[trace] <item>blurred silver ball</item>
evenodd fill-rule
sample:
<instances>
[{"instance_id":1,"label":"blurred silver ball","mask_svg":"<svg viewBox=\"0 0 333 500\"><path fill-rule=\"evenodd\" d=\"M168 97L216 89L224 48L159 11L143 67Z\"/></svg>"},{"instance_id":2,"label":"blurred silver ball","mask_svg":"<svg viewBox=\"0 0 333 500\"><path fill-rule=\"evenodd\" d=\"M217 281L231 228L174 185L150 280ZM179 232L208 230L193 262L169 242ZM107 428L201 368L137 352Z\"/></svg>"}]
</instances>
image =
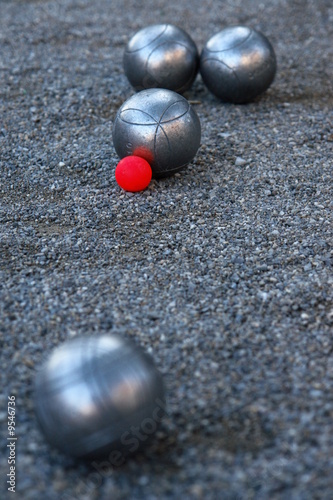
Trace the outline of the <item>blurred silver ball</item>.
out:
<instances>
[{"instance_id":1,"label":"blurred silver ball","mask_svg":"<svg viewBox=\"0 0 333 500\"><path fill-rule=\"evenodd\" d=\"M35 412L41 428L50 444L67 454L81 458L96 458L109 456L111 461L121 463L126 455L139 449L155 431L165 411L163 382L150 357L132 343L114 335L104 335L99 337L77 338L67 342L55 350L36 376L35 385Z\"/></svg>"},{"instance_id":2,"label":"blurred silver ball","mask_svg":"<svg viewBox=\"0 0 333 500\"><path fill-rule=\"evenodd\" d=\"M198 116L187 100L180 95L172 91L164 89L148 89L131 96L119 109L114 122L113 131L113 141L116 151L121 158L132 155L139 156L147 160L151 166L154 178L169 176L184 168L194 157L199 147L201 138L201 126Z\"/></svg>"},{"instance_id":3,"label":"blurred silver ball","mask_svg":"<svg viewBox=\"0 0 333 500\"><path fill-rule=\"evenodd\" d=\"M248 27L240 26L234 26L223 30L209 39L200 56L200 71L204 82L210 91L217 97L227 102L238 103L247 103L265 91L272 84L276 71L276 59L273 47L267 38L261 33Z\"/></svg>"},{"instance_id":4,"label":"blurred silver ball","mask_svg":"<svg viewBox=\"0 0 333 500\"><path fill-rule=\"evenodd\" d=\"M130 83L137 91L149 88L166 88L180 93L184 92L190 88L197 74L199 67L199 55L196 45L190 36L181 28L168 24L160 24L146 27L135 34L129 41L125 50L123 58L123 64L125 73Z\"/></svg>"}]
</instances>

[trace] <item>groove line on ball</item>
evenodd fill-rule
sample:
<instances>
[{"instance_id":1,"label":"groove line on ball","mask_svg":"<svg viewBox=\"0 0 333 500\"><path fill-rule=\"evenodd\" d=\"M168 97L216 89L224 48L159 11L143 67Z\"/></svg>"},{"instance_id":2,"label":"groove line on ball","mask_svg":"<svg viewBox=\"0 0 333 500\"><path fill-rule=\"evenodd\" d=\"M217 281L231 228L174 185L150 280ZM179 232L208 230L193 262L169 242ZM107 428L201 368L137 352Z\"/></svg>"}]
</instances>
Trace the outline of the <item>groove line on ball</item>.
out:
<instances>
[{"instance_id":1,"label":"groove line on ball","mask_svg":"<svg viewBox=\"0 0 333 500\"><path fill-rule=\"evenodd\" d=\"M144 49L157 40L164 34L169 26L170 25L166 25L161 33L157 35L154 39L150 41L145 45L139 48L134 50L130 50L126 49L126 53L132 54L139 51Z\"/></svg>"},{"instance_id":2,"label":"groove line on ball","mask_svg":"<svg viewBox=\"0 0 333 500\"><path fill-rule=\"evenodd\" d=\"M203 63L205 63L208 61L215 61L224 66L232 72L235 77L238 81L240 83L241 83L238 76L236 71L231 67L229 66L224 62L219 59L211 57L207 57L209 58L204 59Z\"/></svg>"},{"instance_id":3,"label":"groove line on ball","mask_svg":"<svg viewBox=\"0 0 333 500\"><path fill-rule=\"evenodd\" d=\"M162 122L161 120L164 115L168 109L174 105L179 104L177 103L182 103L184 102L180 100L170 104L163 112L160 119L158 120L153 116L147 112L142 110L138 108L127 108L123 110L120 114L119 118L125 123L132 125L149 126L157 124L163 124L163 125L171 122L180 118L188 113L190 107L188 104L188 108L182 113L170 119L168 119ZM141 113L146 115L152 119L152 123L144 123L129 121L122 117L123 112L124 113L128 111L136 111L141 112Z\"/></svg>"},{"instance_id":4,"label":"groove line on ball","mask_svg":"<svg viewBox=\"0 0 333 500\"><path fill-rule=\"evenodd\" d=\"M226 52L232 50L239 47L247 41L253 34L253 30L251 29L250 33L245 38L234 45L225 49L211 49L207 47L207 50L210 52L219 52L217 53Z\"/></svg>"}]
</instances>

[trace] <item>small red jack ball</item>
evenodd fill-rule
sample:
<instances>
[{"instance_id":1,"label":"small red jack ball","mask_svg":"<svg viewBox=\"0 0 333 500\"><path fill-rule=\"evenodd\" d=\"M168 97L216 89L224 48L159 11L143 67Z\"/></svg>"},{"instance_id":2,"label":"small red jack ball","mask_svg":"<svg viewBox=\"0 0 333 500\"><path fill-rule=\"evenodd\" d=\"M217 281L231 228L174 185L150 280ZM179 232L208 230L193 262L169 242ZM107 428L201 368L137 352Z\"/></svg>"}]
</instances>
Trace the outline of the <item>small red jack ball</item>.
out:
<instances>
[{"instance_id":1,"label":"small red jack ball","mask_svg":"<svg viewBox=\"0 0 333 500\"><path fill-rule=\"evenodd\" d=\"M152 171L150 166L148 162L144 159L140 157L132 155L134 156L128 156L121 159L116 168L115 173L115 177L118 184L121 188L127 191L135 192L140 191L146 189L150 182L152 177Z\"/></svg>"}]
</instances>

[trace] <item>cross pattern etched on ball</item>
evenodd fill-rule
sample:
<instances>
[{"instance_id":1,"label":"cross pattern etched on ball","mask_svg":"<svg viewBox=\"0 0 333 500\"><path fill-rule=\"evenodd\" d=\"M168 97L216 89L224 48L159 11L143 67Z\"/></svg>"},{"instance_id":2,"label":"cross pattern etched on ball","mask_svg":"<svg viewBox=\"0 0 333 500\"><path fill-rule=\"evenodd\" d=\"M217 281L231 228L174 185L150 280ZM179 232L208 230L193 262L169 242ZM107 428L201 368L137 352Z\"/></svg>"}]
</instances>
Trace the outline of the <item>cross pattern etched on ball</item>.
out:
<instances>
[{"instance_id":1,"label":"cross pattern etched on ball","mask_svg":"<svg viewBox=\"0 0 333 500\"><path fill-rule=\"evenodd\" d=\"M130 155L140 156L150 163L154 177L162 177L183 169L194 157L200 144L201 134L201 128L199 118L188 101L183 97L172 91L164 89L149 89L140 92L128 99L118 111L113 128L113 140L115 148L120 158Z\"/></svg>"},{"instance_id":2,"label":"cross pattern etched on ball","mask_svg":"<svg viewBox=\"0 0 333 500\"><path fill-rule=\"evenodd\" d=\"M123 58L124 71L130 83L137 91L147 88L166 88L177 92L182 93L189 89L193 82L197 74L199 66L199 55L196 45L190 36L181 28L168 24L160 24L146 27L135 34L129 41L125 50Z\"/></svg>"},{"instance_id":3,"label":"cross pattern etched on ball","mask_svg":"<svg viewBox=\"0 0 333 500\"><path fill-rule=\"evenodd\" d=\"M273 47L267 38L261 32L245 26L234 26L223 30L209 39L202 51L200 59L200 71L204 82L209 90L217 97L227 102L242 103L248 102L264 92L272 84L276 71L276 59Z\"/></svg>"},{"instance_id":4,"label":"cross pattern etched on ball","mask_svg":"<svg viewBox=\"0 0 333 500\"><path fill-rule=\"evenodd\" d=\"M134 108L129 108L120 113L119 119L128 124L131 125L154 128L153 137L153 150L155 161L160 164L162 162L170 162L172 159L172 146L168 136L168 130L167 125L172 123L184 116L188 113L190 104L179 100L167 106L160 116L154 116L146 111ZM133 154L137 155L138 151L133 149ZM175 114L173 113L173 109L175 110ZM161 154L164 156L160 158Z\"/></svg>"},{"instance_id":5,"label":"cross pattern etched on ball","mask_svg":"<svg viewBox=\"0 0 333 500\"><path fill-rule=\"evenodd\" d=\"M130 341L114 335L97 336L72 339L56 349L36 375L34 399L36 416L42 430L49 443L65 453L80 458L95 458L107 456L114 451L122 458L140 448L155 431L161 419L157 407L164 407L164 386L161 376L155 367L152 358ZM134 444L132 432L139 427L143 432L142 439Z\"/></svg>"}]
</instances>

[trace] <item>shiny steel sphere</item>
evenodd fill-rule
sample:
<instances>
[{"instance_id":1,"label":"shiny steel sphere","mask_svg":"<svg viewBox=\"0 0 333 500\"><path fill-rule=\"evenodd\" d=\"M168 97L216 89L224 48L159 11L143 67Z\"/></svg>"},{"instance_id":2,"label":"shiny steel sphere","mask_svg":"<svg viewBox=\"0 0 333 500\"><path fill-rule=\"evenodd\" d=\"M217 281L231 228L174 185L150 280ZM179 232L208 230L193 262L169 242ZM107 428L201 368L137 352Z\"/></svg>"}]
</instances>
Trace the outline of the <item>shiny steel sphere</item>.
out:
<instances>
[{"instance_id":1,"label":"shiny steel sphere","mask_svg":"<svg viewBox=\"0 0 333 500\"><path fill-rule=\"evenodd\" d=\"M181 28L168 24L160 24L146 27L135 34L129 41L125 50L123 58L124 71L130 83L137 91L149 88L166 88L177 92L182 93L190 88L197 74L199 67L199 56L197 48L191 37Z\"/></svg>"},{"instance_id":2,"label":"shiny steel sphere","mask_svg":"<svg viewBox=\"0 0 333 500\"><path fill-rule=\"evenodd\" d=\"M35 410L38 421L49 443L68 455L86 459L90 458L109 457L113 464L116 460L120 465L127 455L139 449L156 430L165 410L163 382L150 357L129 341L115 335L103 335L95 337L72 339L56 349L38 373L35 382Z\"/></svg>"},{"instance_id":3,"label":"shiny steel sphere","mask_svg":"<svg viewBox=\"0 0 333 500\"><path fill-rule=\"evenodd\" d=\"M180 95L172 91L164 89L146 89L132 96L121 106L116 116L113 128L113 141L116 151L121 158L131 155L139 156L147 160L151 166L154 178L169 176L184 168L194 157L200 145L201 133L201 126L198 116L187 100Z\"/></svg>"},{"instance_id":4,"label":"shiny steel sphere","mask_svg":"<svg viewBox=\"0 0 333 500\"><path fill-rule=\"evenodd\" d=\"M227 28L210 38L202 51L200 59L200 71L204 82L210 91L217 97L227 102L238 103L247 103L262 93L272 84L276 71L276 59L273 47L267 38L261 33L249 27L236 26Z\"/></svg>"}]
</instances>

